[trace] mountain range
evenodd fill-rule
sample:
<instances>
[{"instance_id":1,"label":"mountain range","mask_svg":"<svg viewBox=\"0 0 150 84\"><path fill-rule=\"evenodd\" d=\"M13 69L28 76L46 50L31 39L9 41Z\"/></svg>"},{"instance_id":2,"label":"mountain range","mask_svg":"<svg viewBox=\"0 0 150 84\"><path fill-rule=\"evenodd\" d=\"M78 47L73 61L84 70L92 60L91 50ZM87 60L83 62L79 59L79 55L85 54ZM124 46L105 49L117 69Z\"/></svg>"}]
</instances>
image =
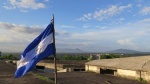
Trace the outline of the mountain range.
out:
<instances>
[{"instance_id":1,"label":"mountain range","mask_svg":"<svg viewBox=\"0 0 150 84\"><path fill-rule=\"evenodd\" d=\"M140 53L140 51L133 50L125 49L119 49L115 50L107 51L107 53Z\"/></svg>"},{"instance_id":2,"label":"mountain range","mask_svg":"<svg viewBox=\"0 0 150 84\"><path fill-rule=\"evenodd\" d=\"M93 53L89 51L85 51L78 48L74 49L66 48L61 49L60 48L56 49L56 52L59 53ZM100 53L142 53L139 51L127 49L116 49L118 50L114 50L102 52ZM101 52L96 52L99 53Z\"/></svg>"}]
</instances>

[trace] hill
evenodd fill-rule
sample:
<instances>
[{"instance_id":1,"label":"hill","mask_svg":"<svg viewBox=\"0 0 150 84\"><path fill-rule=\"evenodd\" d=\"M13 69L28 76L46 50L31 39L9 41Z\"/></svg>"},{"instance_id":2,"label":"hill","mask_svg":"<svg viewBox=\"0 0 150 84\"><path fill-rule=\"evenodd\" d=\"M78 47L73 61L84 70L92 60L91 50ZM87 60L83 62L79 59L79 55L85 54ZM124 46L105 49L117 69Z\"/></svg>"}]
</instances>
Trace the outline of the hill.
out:
<instances>
[{"instance_id":1,"label":"hill","mask_svg":"<svg viewBox=\"0 0 150 84\"><path fill-rule=\"evenodd\" d=\"M107 51L107 53L140 53L140 51L133 50L125 49L116 49L118 50Z\"/></svg>"}]
</instances>

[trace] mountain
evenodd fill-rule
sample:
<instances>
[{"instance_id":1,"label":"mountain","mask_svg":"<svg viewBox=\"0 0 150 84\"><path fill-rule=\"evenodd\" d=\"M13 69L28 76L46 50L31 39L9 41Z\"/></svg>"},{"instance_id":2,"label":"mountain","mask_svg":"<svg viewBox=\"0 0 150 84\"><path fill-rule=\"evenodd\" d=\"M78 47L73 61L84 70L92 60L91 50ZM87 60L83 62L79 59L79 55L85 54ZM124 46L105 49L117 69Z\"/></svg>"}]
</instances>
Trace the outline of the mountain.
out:
<instances>
[{"instance_id":1,"label":"mountain","mask_svg":"<svg viewBox=\"0 0 150 84\"><path fill-rule=\"evenodd\" d=\"M74 49L67 48L61 49L60 48L56 49L56 52L59 53L84 53L84 51L82 51L82 50L78 48Z\"/></svg>"},{"instance_id":2,"label":"mountain","mask_svg":"<svg viewBox=\"0 0 150 84\"><path fill-rule=\"evenodd\" d=\"M127 49L116 49L118 50L107 51L107 53L140 53L140 51L131 50Z\"/></svg>"}]
</instances>

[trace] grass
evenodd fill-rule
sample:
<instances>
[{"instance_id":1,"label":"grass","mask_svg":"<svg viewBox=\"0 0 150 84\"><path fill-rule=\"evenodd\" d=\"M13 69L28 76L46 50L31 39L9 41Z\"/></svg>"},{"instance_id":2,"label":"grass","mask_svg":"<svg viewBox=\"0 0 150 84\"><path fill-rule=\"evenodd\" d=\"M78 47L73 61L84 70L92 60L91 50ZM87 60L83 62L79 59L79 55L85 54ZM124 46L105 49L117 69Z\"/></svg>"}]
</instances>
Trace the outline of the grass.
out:
<instances>
[{"instance_id":1,"label":"grass","mask_svg":"<svg viewBox=\"0 0 150 84\"><path fill-rule=\"evenodd\" d=\"M54 84L54 83L53 79L51 79L48 77L37 74L34 74L35 76L41 80L43 80L51 83Z\"/></svg>"},{"instance_id":2,"label":"grass","mask_svg":"<svg viewBox=\"0 0 150 84\"><path fill-rule=\"evenodd\" d=\"M148 82L142 78L138 78L137 80L143 83L144 83Z\"/></svg>"}]
</instances>

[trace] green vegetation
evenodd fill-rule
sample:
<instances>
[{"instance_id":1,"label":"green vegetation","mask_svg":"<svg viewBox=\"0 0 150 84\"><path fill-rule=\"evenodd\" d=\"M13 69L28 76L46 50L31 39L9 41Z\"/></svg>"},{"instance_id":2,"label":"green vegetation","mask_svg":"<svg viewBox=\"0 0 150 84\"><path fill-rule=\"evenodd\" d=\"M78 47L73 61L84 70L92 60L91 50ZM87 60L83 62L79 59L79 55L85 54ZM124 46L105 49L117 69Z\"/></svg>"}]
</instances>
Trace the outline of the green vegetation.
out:
<instances>
[{"instance_id":1,"label":"green vegetation","mask_svg":"<svg viewBox=\"0 0 150 84\"><path fill-rule=\"evenodd\" d=\"M89 61L93 60L93 56L91 55L86 59Z\"/></svg>"},{"instance_id":2,"label":"green vegetation","mask_svg":"<svg viewBox=\"0 0 150 84\"><path fill-rule=\"evenodd\" d=\"M148 82L142 78L138 78L137 80L143 83L144 83Z\"/></svg>"},{"instance_id":3,"label":"green vegetation","mask_svg":"<svg viewBox=\"0 0 150 84\"><path fill-rule=\"evenodd\" d=\"M66 56L62 56L62 57L58 59L61 60L86 60L88 59L83 56L70 56L64 55Z\"/></svg>"},{"instance_id":4,"label":"green vegetation","mask_svg":"<svg viewBox=\"0 0 150 84\"><path fill-rule=\"evenodd\" d=\"M43 76L38 74L34 74L35 76L41 80L43 80L51 83L54 84L54 81L51 79L45 76Z\"/></svg>"},{"instance_id":5,"label":"green vegetation","mask_svg":"<svg viewBox=\"0 0 150 84\"><path fill-rule=\"evenodd\" d=\"M126 57L118 54L104 54L102 55L101 55L100 59L108 59L117 58Z\"/></svg>"},{"instance_id":6,"label":"green vegetation","mask_svg":"<svg viewBox=\"0 0 150 84\"><path fill-rule=\"evenodd\" d=\"M16 60L19 59L15 56L11 54L7 54L9 55L0 56L0 59L7 59L12 60Z\"/></svg>"},{"instance_id":7,"label":"green vegetation","mask_svg":"<svg viewBox=\"0 0 150 84\"><path fill-rule=\"evenodd\" d=\"M2 52L0 50L0 58L2 56Z\"/></svg>"},{"instance_id":8,"label":"green vegetation","mask_svg":"<svg viewBox=\"0 0 150 84\"><path fill-rule=\"evenodd\" d=\"M122 54L98 54L100 55L92 54L57 54L57 60L89 60L87 61L95 60L100 58L101 59L107 59L118 58L127 57ZM53 60L54 59L53 56L51 56L46 59L50 59ZM100 56L100 57L99 58L99 56Z\"/></svg>"}]
</instances>

